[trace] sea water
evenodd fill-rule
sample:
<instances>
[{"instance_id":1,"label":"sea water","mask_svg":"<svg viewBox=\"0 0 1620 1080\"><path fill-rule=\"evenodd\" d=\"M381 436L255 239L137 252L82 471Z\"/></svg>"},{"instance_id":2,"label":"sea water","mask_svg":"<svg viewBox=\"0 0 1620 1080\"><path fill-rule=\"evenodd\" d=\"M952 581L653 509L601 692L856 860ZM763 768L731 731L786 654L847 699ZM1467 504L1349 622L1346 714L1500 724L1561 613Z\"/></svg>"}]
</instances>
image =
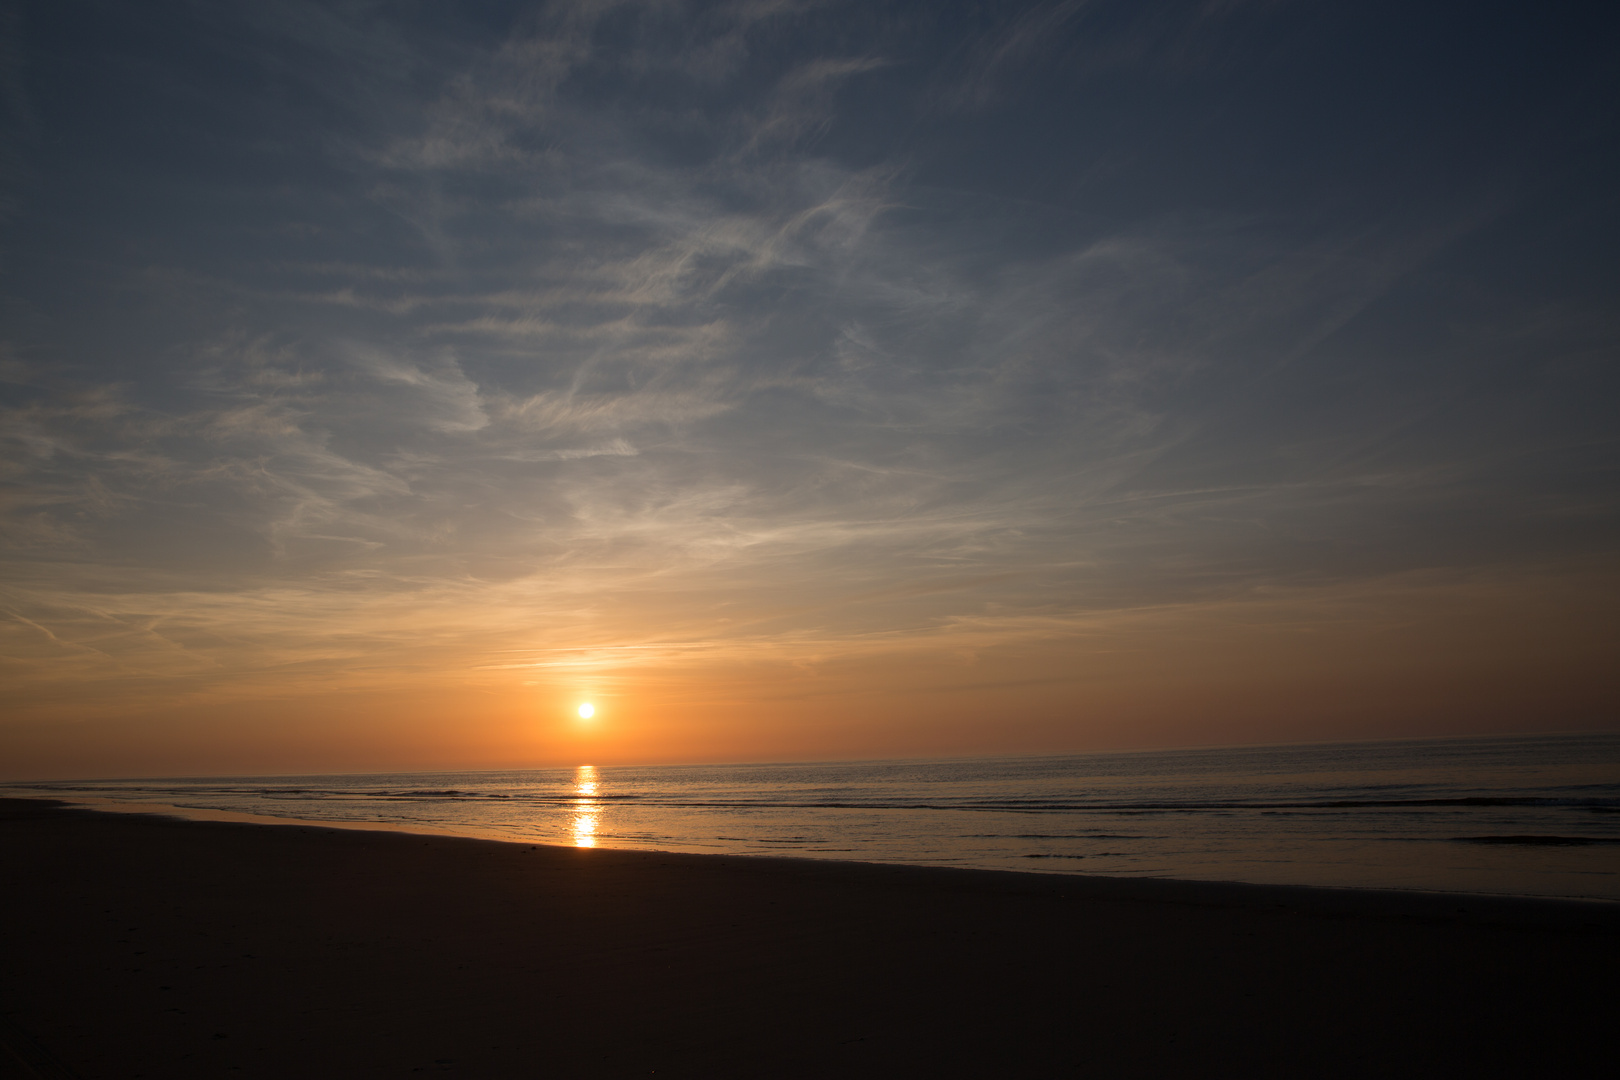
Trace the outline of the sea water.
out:
<instances>
[{"instance_id":1,"label":"sea water","mask_svg":"<svg viewBox=\"0 0 1620 1080\"><path fill-rule=\"evenodd\" d=\"M165 805L192 811L226 811L339 824L368 823L549 844L953 866L1056 873L1620 899L1620 733L1603 733L933 760L567 768L519 771L13 783L5 794Z\"/></svg>"}]
</instances>

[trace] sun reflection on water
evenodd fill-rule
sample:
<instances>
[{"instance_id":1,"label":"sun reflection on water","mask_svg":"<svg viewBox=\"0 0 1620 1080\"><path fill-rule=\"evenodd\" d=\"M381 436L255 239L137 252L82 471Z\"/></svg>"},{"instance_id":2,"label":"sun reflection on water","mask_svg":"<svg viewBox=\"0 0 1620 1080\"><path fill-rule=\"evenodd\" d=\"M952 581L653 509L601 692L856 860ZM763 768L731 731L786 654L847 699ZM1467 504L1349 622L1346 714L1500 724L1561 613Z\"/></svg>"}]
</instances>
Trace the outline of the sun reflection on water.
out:
<instances>
[{"instance_id":1,"label":"sun reflection on water","mask_svg":"<svg viewBox=\"0 0 1620 1080\"><path fill-rule=\"evenodd\" d=\"M594 766L583 765L576 768L574 798L574 815L572 823L572 836L575 847L588 848L596 846L596 836L600 815L600 807L595 798L598 792L597 772Z\"/></svg>"}]
</instances>

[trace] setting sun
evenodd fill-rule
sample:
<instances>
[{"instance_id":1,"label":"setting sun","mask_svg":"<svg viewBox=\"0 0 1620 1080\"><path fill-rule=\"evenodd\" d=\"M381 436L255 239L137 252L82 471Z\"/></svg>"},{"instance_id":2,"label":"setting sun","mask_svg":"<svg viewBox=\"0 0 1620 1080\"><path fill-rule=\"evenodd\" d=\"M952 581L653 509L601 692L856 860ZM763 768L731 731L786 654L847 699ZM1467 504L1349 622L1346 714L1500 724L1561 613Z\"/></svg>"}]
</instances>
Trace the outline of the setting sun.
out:
<instances>
[{"instance_id":1,"label":"setting sun","mask_svg":"<svg viewBox=\"0 0 1620 1080\"><path fill-rule=\"evenodd\" d=\"M593 704L587 702L581 704L578 708L578 714L581 719L589 719L593 716L595 711Z\"/></svg>"}]
</instances>

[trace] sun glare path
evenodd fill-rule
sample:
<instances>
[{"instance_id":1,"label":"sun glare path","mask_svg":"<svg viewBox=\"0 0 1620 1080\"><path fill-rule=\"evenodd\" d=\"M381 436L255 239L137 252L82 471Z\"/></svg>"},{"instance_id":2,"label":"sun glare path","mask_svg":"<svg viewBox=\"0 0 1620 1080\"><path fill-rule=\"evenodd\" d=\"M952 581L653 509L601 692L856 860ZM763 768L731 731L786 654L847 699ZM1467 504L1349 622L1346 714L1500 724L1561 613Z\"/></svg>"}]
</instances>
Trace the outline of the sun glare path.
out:
<instances>
[{"instance_id":1,"label":"sun glare path","mask_svg":"<svg viewBox=\"0 0 1620 1080\"><path fill-rule=\"evenodd\" d=\"M594 766L583 765L576 768L575 785L575 814L572 824L572 838L576 847L587 848L596 846L596 836L599 820L599 804L594 800L598 790L597 774Z\"/></svg>"}]
</instances>

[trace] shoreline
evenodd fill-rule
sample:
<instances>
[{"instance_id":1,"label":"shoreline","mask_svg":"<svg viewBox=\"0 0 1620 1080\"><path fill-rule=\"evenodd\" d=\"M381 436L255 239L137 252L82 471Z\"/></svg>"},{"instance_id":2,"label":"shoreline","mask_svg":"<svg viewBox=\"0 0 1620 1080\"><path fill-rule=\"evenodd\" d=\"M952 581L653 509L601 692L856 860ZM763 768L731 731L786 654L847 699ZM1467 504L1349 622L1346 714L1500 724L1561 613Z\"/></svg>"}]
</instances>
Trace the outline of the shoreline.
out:
<instances>
[{"instance_id":1,"label":"shoreline","mask_svg":"<svg viewBox=\"0 0 1620 1080\"><path fill-rule=\"evenodd\" d=\"M305 827L361 832L396 832L405 836L437 837L570 850L597 850L601 852L642 852L651 855L689 855L696 858L720 858L859 866L894 866L930 870L1114 882L1171 882L1191 887L1235 887L1239 889L1293 889L1311 894L1384 895L1391 897L1433 897L1442 908L1447 899L1587 905L1608 905L1620 911L1620 899L1590 895L1557 895L1538 892L1475 892L1462 889L1425 889L1390 886L1349 886L1345 884L1303 884L1218 878L1172 878L1168 876L1126 876L1073 871L977 866L953 866L942 863L904 863L761 853L697 852L675 848L633 847L599 844L587 848L512 837L500 831L478 827L347 819L292 818L212 808L100 797L63 798L56 795L0 795L0 801L36 801L83 813L130 814L204 823Z\"/></svg>"},{"instance_id":2,"label":"shoreline","mask_svg":"<svg viewBox=\"0 0 1620 1080\"><path fill-rule=\"evenodd\" d=\"M742 854L643 847L619 847L605 842L588 848L513 837L493 829L400 822L298 818L101 797L79 797L0 795L0 804L10 801L44 803L64 810L93 814L148 816L186 822L313 828L470 840L561 850L591 850L753 861L941 870L956 873L1004 874L1020 877L1114 883L1112 895L1125 895L1129 883L1166 883L1166 887L1298 891L1300 895L1324 898L1330 895L1381 897L1430 897L1436 909L1457 898L1488 903L1502 901L1507 907L1521 902L1605 906L1620 912L1620 899L1605 897L1348 885L1303 884L1150 876L1133 877L1036 868L997 868L823 858L800 855ZM1158 895L1151 884L1146 895Z\"/></svg>"},{"instance_id":3,"label":"shoreline","mask_svg":"<svg viewBox=\"0 0 1620 1080\"><path fill-rule=\"evenodd\" d=\"M1614 994L1606 988L1620 958L1620 906L1610 902L1115 878L768 857L571 848L295 822L241 824L67 808L53 799L0 800L9 971L0 987L1 1044L18 1031L82 1077L548 1075L578 1068L603 1076L1048 1075L1473 1076L1588 1069L1607 1056Z\"/></svg>"}]
</instances>

